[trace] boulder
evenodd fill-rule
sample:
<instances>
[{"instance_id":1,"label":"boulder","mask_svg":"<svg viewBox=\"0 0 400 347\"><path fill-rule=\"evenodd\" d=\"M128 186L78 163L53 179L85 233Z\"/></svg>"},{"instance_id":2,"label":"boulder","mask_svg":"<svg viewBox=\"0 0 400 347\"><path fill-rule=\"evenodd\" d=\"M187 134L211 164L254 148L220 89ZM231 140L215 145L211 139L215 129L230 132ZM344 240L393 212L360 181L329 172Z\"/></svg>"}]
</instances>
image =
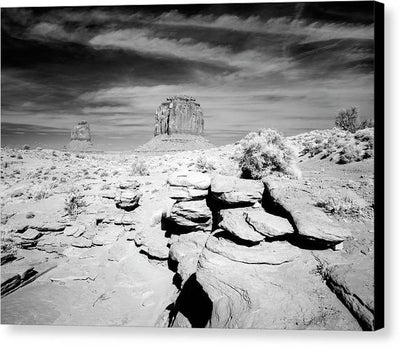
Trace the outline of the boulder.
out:
<instances>
[{"instance_id":1,"label":"boulder","mask_svg":"<svg viewBox=\"0 0 400 347\"><path fill-rule=\"evenodd\" d=\"M316 263L310 254L291 245L285 241L264 242L259 245L251 247L242 246L221 238L210 236L199 258L195 278L202 293L191 294L193 285L187 292L183 289L177 301L186 296L190 298L180 312L186 316L191 322L191 304L195 308L195 302L206 299L210 304L204 306L211 307L211 312L207 311L206 320L202 322L204 327L217 328L252 328L275 329L317 329L340 330L360 330L358 323L343 305L338 301L336 297L319 278L311 273Z\"/></svg>"},{"instance_id":2,"label":"boulder","mask_svg":"<svg viewBox=\"0 0 400 347\"><path fill-rule=\"evenodd\" d=\"M184 172L178 172L171 174L168 178L168 184L171 186L181 187L192 188L196 190L208 190L211 184L211 180L210 176L204 173L198 172L193 172L188 171Z\"/></svg>"},{"instance_id":3,"label":"boulder","mask_svg":"<svg viewBox=\"0 0 400 347\"><path fill-rule=\"evenodd\" d=\"M176 203L172 208L168 219L188 231L211 231L212 223L212 213L207 205L205 200L195 200L193 201L184 201Z\"/></svg>"},{"instance_id":4,"label":"boulder","mask_svg":"<svg viewBox=\"0 0 400 347\"><path fill-rule=\"evenodd\" d=\"M219 204L224 207L249 206L261 201L264 189L262 182L254 180L241 179L233 176L229 176L215 175L211 181L211 190L212 198Z\"/></svg>"},{"instance_id":5,"label":"boulder","mask_svg":"<svg viewBox=\"0 0 400 347\"><path fill-rule=\"evenodd\" d=\"M140 185L135 181L133 182L129 182L120 184L119 189L116 193L114 200L116 203L116 207L124 209L130 211L134 209L139 205L139 201L142 196L142 192L138 189Z\"/></svg>"},{"instance_id":6,"label":"boulder","mask_svg":"<svg viewBox=\"0 0 400 347\"><path fill-rule=\"evenodd\" d=\"M265 198L263 203L267 209L269 208L279 212L290 220L295 229L295 233L307 239L330 245L334 245L344 241L346 239L351 237L351 231L340 226L327 216L327 214L307 200L290 196L287 192L287 188L282 182L271 179L264 179L265 191Z\"/></svg>"},{"instance_id":7,"label":"boulder","mask_svg":"<svg viewBox=\"0 0 400 347\"><path fill-rule=\"evenodd\" d=\"M290 234L294 232L293 228L287 219L277 216L268 213L261 209L254 209L248 211L244 213L245 219L248 224L251 225L254 230L263 235L270 238L277 237L287 234Z\"/></svg>"},{"instance_id":8,"label":"boulder","mask_svg":"<svg viewBox=\"0 0 400 347\"><path fill-rule=\"evenodd\" d=\"M196 272L199 255L200 255L209 236L209 234L202 232L191 232L191 233L179 235L175 241L171 245L169 251L169 257L172 261L177 263L177 267L176 271L179 275L182 280L183 285L189 278L192 275Z\"/></svg>"},{"instance_id":9,"label":"boulder","mask_svg":"<svg viewBox=\"0 0 400 347\"><path fill-rule=\"evenodd\" d=\"M172 134L191 134L198 135L203 133L204 127L204 122L203 113L200 106L194 98L186 96L175 96L169 98L157 108L155 116L155 121L154 136L165 134L171 135Z\"/></svg>"},{"instance_id":10,"label":"boulder","mask_svg":"<svg viewBox=\"0 0 400 347\"><path fill-rule=\"evenodd\" d=\"M222 217L222 221L219 223L219 227L230 233L239 239L253 243L258 243L262 241L265 237L265 236L256 231L253 227L246 222L245 217L245 213L246 209L240 208L235 209L228 209L220 211L220 216Z\"/></svg>"}]
</instances>

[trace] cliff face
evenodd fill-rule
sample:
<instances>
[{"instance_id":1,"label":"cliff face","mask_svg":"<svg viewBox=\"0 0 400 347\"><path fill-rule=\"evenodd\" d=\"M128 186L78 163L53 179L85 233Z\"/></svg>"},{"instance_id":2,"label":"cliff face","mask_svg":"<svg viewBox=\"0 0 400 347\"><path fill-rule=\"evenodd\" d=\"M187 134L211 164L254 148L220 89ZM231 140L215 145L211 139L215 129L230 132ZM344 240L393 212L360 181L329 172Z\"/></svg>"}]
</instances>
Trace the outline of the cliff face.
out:
<instances>
[{"instance_id":1,"label":"cliff face","mask_svg":"<svg viewBox=\"0 0 400 347\"><path fill-rule=\"evenodd\" d=\"M186 96L173 96L175 97L167 98L166 102L162 103L158 108L155 115L155 126L154 135L156 136L162 134L190 134L199 135L203 133L204 127L204 122L203 113L200 106L194 98Z\"/></svg>"},{"instance_id":2,"label":"cliff face","mask_svg":"<svg viewBox=\"0 0 400 347\"><path fill-rule=\"evenodd\" d=\"M71 141L85 141L90 142L91 140L90 128L88 122L84 120L78 123L78 125L74 126L71 132Z\"/></svg>"}]
</instances>

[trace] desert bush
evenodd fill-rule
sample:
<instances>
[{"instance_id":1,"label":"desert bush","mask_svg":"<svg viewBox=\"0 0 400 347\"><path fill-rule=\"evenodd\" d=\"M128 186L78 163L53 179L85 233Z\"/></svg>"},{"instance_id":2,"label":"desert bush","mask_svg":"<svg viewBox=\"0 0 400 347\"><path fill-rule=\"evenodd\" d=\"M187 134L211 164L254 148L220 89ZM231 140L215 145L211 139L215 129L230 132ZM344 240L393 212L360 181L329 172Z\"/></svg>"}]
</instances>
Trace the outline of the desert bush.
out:
<instances>
[{"instance_id":1,"label":"desert bush","mask_svg":"<svg viewBox=\"0 0 400 347\"><path fill-rule=\"evenodd\" d=\"M342 216L346 215L355 217L361 215L364 208L365 208L365 204L361 200L351 196L347 194L341 195L339 194L335 195L331 194L317 201L316 206L322 208L328 213Z\"/></svg>"},{"instance_id":2,"label":"desert bush","mask_svg":"<svg viewBox=\"0 0 400 347\"><path fill-rule=\"evenodd\" d=\"M374 130L371 128L365 128L367 129L362 129L357 131L354 136L355 139L365 144L367 150L368 149L373 149L374 147Z\"/></svg>"},{"instance_id":3,"label":"desert bush","mask_svg":"<svg viewBox=\"0 0 400 347\"><path fill-rule=\"evenodd\" d=\"M17 253L18 243L11 237L9 232L2 230L1 233L1 253L6 254L13 254L15 255Z\"/></svg>"},{"instance_id":4,"label":"desert bush","mask_svg":"<svg viewBox=\"0 0 400 347\"><path fill-rule=\"evenodd\" d=\"M346 144L342 149L339 154L339 158L338 163L341 164L345 164L357 161L361 161L361 160L365 159L365 151L360 148L360 146L357 146L353 144Z\"/></svg>"},{"instance_id":5,"label":"desert bush","mask_svg":"<svg viewBox=\"0 0 400 347\"><path fill-rule=\"evenodd\" d=\"M340 129L354 133L358 130L360 130L374 127L374 123L372 119L360 121L359 112L358 107L352 106L350 109L340 110L337 116L335 121L335 125Z\"/></svg>"},{"instance_id":6,"label":"desert bush","mask_svg":"<svg viewBox=\"0 0 400 347\"><path fill-rule=\"evenodd\" d=\"M367 120L363 120L360 125L359 128L360 129L373 128L374 126L374 121L371 119Z\"/></svg>"},{"instance_id":7,"label":"desert bush","mask_svg":"<svg viewBox=\"0 0 400 347\"><path fill-rule=\"evenodd\" d=\"M358 130L360 125L360 121L358 111L358 107L354 106L353 106L349 109L344 110L340 110L336 118L335 123L336 126L341 129L349 132L354 133Z\"/></svg>"},{"instance_id":8,"label":"desert bush","mask_svg":"<svg viewBox=\"0 0 400 347\"><path fill-rule=\"evenodd\" d=\"M147 176L150 174L149 171L148 167L145 161L145 160L135 157L133 160L131 167L131 174L135 176Z\"/></svg>"},{"instance_id":9,"label":"desert bush","mask_svg":"<svg viewBox=\"0 0 400 347\"><path fill-rule=\"evenodd\" d=\"M84 200L84 196L81 189L74 187L68 193L64 203L64 209L68 215L72 216L72 217L76 218L78 214L82 212L86 204Z\"/></svg>"},{"instance_id":10,"label":"desert bush","mask_svg":"<svg viewBox=\"0 0 400 347\"><path fill-rule=\"evenodd\" d=\"M238 161L242 174L242 178L260 179L271 173L276 172L291 176L300 176L300 171L296 165L295 160L296 156L293 149L280 133L271 129L262 129L257 132L253 132L248 134L239 142L237 152L235 156Z\"/></svg>"},{"instance_id":11,"label":"desert bush","mask_svg":"<svg viewBox=\"0 0 400 347\"><path fill-rule=\"evenodd\" d=\"M204 155L200 155L197 159L195 163L195 166L198 171L203 172L211 172L215 170L216 168L214 162L212 161Z\"/></svg>"},{"instance_id":12,"label":"desert bush","mask_svg":"<svg viewBox=\"0 0 400 347\"><path fill-rule=\"evenodd\" d=\"M53 195L52 191L55 187L53 183L51 184L43 184L39 186L34 187L30 190L28 194L28 198L37 201L45 199Z\"/></svg>"}]
</instances>

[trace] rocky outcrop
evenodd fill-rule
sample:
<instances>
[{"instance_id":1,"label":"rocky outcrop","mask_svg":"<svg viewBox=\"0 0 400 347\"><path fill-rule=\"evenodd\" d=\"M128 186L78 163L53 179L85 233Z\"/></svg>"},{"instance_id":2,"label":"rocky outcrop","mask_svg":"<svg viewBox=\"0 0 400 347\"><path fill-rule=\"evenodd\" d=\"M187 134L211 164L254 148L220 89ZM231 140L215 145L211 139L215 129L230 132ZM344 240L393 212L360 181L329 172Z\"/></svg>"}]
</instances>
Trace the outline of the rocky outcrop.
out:
<instances>
[{"instance_id":1,"label":"rocky outcrop","mask_svg":"<svg viewBox=\"0 0 400 347\"><path fill-rule=\"evenodd\" d=\"M211 231L212 223L212 215L211 211L207 205L205 199L201 200L187 201L182 201L177 203L173 206L170 214L169 219L171 221L179 227L187 231Z\"/></svg>"},{"instance_id":2,"label":"rocky outcrop","mask_svg":"<svg viewBox=\"0 0 400 347\"><path fill-rule=\"evenodd\" d=\"M199 258L196 274L196 280L212 304L212 311L205 326L215 328L263 328L267 327L271 329L332 329L355 330L359 329L357 322L339 302L319 278L310 274L311 268L315 265L305 252L286 242L278 241L266 243L251 247L239 245L225 239L211 236L208 240ZM191 311L185 306L186 313ZM178 321L174 326L180 326Z\"/></svg>"},{"instance_id":3,"label":"rocky outcrop","mask_svg":"<svg viewBox=\"0 0 400 347\"><path fill-rule=\"evenodd\" d=\"M282 182L270 178L264 180L265 188L265 199L264 203L266 208L273 210L287 218L295 228L296 234L304 238L313 242L317 242L328 245L335 245L342 242L346 239L351 237L350 231L342 227L340 227L332 220L320 209L311 204L307 200L294 198L287 195L287 189Z\"/></svg>"},{"instance_id":4,"label":"rocky outcrop","mask_svg":"<svg viewBox=\"0 0 400 347\"><path fill-rule=\"evenodd\" d=\"M71 132L71 141L84 141L91 142L91 138L90 129L88 122L86 120L82 120L75 126L73 128Z\"/></svg>"},{"instance_id":5,"label":"rocky outcrop","mask_svg":"<svg viewBox=\"0 0 400 347\"><path fill-rule=\"evenodd\" d=\"M76 125L72 128L71 133L70 142L68 146L68 149L72 151L85 151L90 150L92 146L92 142L89 124L86 120L82 120Z\"/></svg>"},{"instance_id":6,"label":"rocky outcrop","mask_svg":"<svg viewBox=\"0 0 400 347\"><path fill-rule=\"evenodd\" d=\"M135 181L133 182L129 182L124 184L120 184L119 188L114 199L117 207L125 210L130 211L134 209L139 205L139 201L142 195L139 189L139 183Z\"/></svg>"},{"instance_id":7,"label":"rocky outcrop","mask_svg":"<svg viewBox=\"0 0 400 347\"><path fill-rule=\"evenodd\" d=\"M219 213L223 220L219 224L220 227L234 236L244 241L247 241L251 243L258 243L262 241L265 237L261 234L257 232L254 228L246 222L244 214L245 210L240 208L238 209L229 209L223 210Z\"/></svg>"},{"instance_id":8,"label":"rocky outcrop","mask_svg":"<svg viewBox=\"0 0 400 347\"><path fill-rule=\"evenodd\" d=\"M246 222L250 225L259 233L267 237L271 238L278 237L288 234L292 234L294 232L293 228L287 219L265 212L263 209L253 209L244 213Z\"/></svg>"},{"instance_id":9,"label":"rocky outcrop","mask_svg":"<svg viewBox=\"0 0 400 347\"><path fill-rule=\"evenodd\" d=\"M176 237L176 239L172 240L172 244L169 250L169 256L170 260L176 264L176 272L180 277L183 283L184 283L196 272L197 268L198 259L210 234L202 232L192 232L187 234L183 234Z\"/></svg>"},{"instance_id":10,"label":"rocky outcrop","mask_svg":"<svg viewBox=\"0 0 400 347\"><path fill-rule=\"evenodd\" d=\"M211 197L216 203L222 207L230 207L251 206L261 201L264 189L262 182L253 180L242 179L232 176L227 176L215 175L211 182Z\"/></svg>"},{"instance_id":11,"label":"rocky outcrop","mask_svg":"<svg viewBox=\"0 0 400 347\"><path fill-rule=\"evenodd\" d=\"M181 172L174 173L168 177L168 182L170 186L183 187L191 188L199 190L206 190L210 187L211 181L210 176L206 174L198 172L180 171Z\"/></svg>"},{"instance_id":12,"label":"rocky outcrop","mask_svg":"<svg viewBox=\"0 0 400 347\"><path fill-rule=\"evenodd\" d=\"M180 171L169 176L167 182L169 186L168 194L175 202L167 218L171 222L177 227L183 231L189 232L198 231L211 231L212 225L212 213L207 204L206 199L211 182L210 176L206 174L198 172Z\"/></svg>"},{"instance_id":13,"label":"rocky outcrop","mask_svg":"<svg viewBox=\"0 0 400 347\"><path fill-rule=\"evenodd\" d=\"M193 97L185 96L175 96L173 97L167 98L167 101L161 104L156 111L155 118L155 125L154 134L155 136L165 134L171 135L172 134L190 134L199 135L203 133L204 127L204 122L203 113L200 106Z\"/></svg>"}]
</instances>

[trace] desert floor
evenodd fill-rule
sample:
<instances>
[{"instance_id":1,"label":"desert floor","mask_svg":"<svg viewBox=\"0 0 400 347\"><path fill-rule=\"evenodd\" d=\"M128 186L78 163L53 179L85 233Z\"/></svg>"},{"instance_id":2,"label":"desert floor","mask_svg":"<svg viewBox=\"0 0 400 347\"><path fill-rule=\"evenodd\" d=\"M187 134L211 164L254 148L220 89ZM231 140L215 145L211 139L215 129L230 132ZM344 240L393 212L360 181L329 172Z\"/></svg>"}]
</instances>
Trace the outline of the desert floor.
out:
<instances>
[{"instance_id":1,"label":"desert floor","mask_svg":"<svg viewBox=\"0 0 400 347\"><path fill-rule=\"evenodd\" d=\"M300 156L298 164L303 176L298 179L275 177L272 183L280 189L281 198L298 213L309 216L307 223L319 223L319 211L327 216L334 227L348 231L348 235L342 243L321 243L294 237L278 237L255 244L252 239L215 233L219 227L205 223L207 232L201 230L203 211L189 209L171 212L180 228L175 229L163 219L170 214L174 204L199 203L194 194L213 194L213 186L191 189L187 183L175 184L180 190L171 195L171 176L184 171L190 184L192 172L201 172L200 179L239 175L231 156L235 145L223 147L159 155L136 153L76 153L42 149L2 149L1 195L2 259L1 272L2 280L1 318L3 324L25 324L208 327L288 329L339 329L352 330L371 329L373 324L374 292L373 158L341 165L327 158ZM359 208L355 213L332 214L318 206L318 201L328 196L350 196ZM83 203L76 212L66 209L76 197Z\"/></svg>"}]
</instances>

